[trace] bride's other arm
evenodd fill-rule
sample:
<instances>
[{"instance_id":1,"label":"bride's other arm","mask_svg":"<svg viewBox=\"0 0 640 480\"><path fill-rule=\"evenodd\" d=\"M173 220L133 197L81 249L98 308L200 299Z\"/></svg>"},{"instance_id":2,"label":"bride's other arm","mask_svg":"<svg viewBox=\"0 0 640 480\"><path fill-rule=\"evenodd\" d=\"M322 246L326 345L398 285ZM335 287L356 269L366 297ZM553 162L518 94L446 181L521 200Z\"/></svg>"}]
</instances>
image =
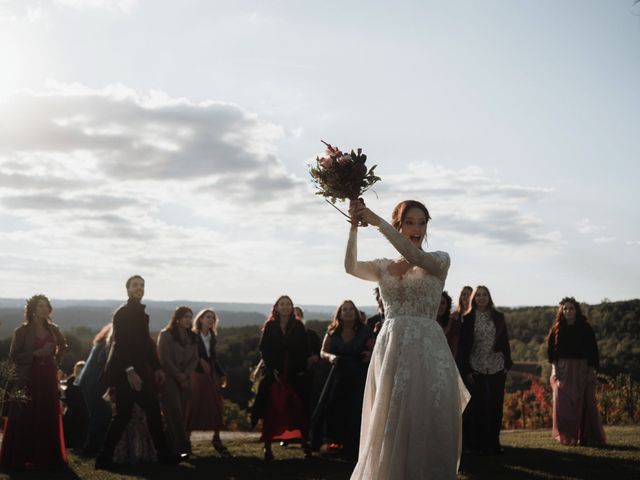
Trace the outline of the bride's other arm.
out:
<instances>
[{"instance_id":1,"label":"bride's other arm","mask_svg":"<svg viewBox=\"0 0 640 480\"><path fill-rule=\"evenodd\" d=\"M353 216L374 226L378 227L379 231L383 234L402 256L411 264L423 268L440 279L445 280L449 268L450 262L449 256L445 252L435 253L427 252L415 247L409 239L404 236L388 223L364 205L360 200L354 207Z\"/></svg>"},{"instance_id":2,"label":"bride's other arm","mask_svg":"<svg viewBox=\"0 0 640 480\"><path fill-rule=\"evenodd\" d=\"M368 261L366 262L357 260L357 221L355 213L357 206L356 202L352 202L349 209L352 219L346 251L344 263L345 271L350 274L365 280L374 281L378 281L379 277L379 261Z\"/></svg>"}]
</instances>

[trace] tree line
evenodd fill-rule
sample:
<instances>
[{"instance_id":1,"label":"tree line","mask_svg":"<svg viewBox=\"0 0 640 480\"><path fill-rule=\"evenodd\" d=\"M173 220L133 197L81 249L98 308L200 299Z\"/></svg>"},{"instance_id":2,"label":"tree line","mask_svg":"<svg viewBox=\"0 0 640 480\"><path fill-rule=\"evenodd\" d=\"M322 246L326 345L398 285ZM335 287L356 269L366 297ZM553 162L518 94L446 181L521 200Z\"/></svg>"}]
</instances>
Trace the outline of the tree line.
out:
<instances>
[{"instance_id":1,"label":"tree line","mask_svg":"<svg viewBox=\"0 0 640 480\"><path fill-rule=\"evenodd\" d=\"M596 305L581 305L595 331L601 358L601 372L611 376L627 374L636 381L640 380L640 342L638 342L640 329L640 299L613 302L605 301ZM500 308L505 314L509 332L513 359L516 364L514 370L537 374L546 382L549 370L546 354L546 336L555 316L556 307L539 307ZM229 385L224 394L225 398L236 404L242 409L246 409L253 395L249 378L251 370L258 362L260 357L257 348L261 327L257 325L220 328L217 347L219 359L228 373ZM62 360L61 369L68 374L76 361L84 359L88 356L96 329L80 326L65 329L64 318L55 316L65 335L70 349ZM309 320L306 325L323 336L330 322L326 320ZM7 358L11 339L6 337L0 341L0 359ZM508 382L507 389L519 388L518 382Z\"/></svg>"}]
</instances>

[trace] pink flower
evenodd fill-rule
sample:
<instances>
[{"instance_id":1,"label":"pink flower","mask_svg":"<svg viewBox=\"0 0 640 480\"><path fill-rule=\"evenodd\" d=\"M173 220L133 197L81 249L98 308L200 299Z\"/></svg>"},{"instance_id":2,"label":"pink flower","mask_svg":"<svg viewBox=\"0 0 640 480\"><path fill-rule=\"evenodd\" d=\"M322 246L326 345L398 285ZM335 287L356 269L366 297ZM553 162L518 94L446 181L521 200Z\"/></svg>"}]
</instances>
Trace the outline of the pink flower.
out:
<instances>
[{"instance_id":1,"label":"pink flower","mask_svg":"<svg viewBox=\"0 0 640 480\"><path fill-rule=\"evenodd\" d=\"M338 163L343 166L351 162L351 156L349 155L341 155L337 160Z\"/></svg>"},{"instance_id":2,"label":"pink flower","mask_svg":"<svg viewBox=\"0 0 640 480\"><path fill-rule=\"evenodd\" d=\"M329 157L322 157L318 159L318 164L323 168L330 168L332 164L332 159Z\"/></svg>"}]
</instances>

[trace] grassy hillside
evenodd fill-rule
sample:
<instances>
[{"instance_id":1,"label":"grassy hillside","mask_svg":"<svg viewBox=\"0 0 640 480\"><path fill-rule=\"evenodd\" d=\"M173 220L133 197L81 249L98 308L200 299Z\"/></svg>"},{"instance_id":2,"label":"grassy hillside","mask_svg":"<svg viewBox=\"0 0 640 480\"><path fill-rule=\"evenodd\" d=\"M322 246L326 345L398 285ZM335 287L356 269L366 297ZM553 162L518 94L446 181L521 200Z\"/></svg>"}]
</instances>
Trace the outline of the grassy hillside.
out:
<instances>
[{"instance_id":1,"label":"grassy hillside","mask_svg":"<svg viewBox=\"0 0 640 480\"><path fill-rule=\"evenodd\" d=\"M562 447L551 439L549 430L519 431L503 432L502 437L505 453L498 457L465 457L458 480L537 480L550 479L628 480L640 478L640 427L608 427L606 431L610 444L605 448ZM338 458L318 456L305 461L298 447L274 448L275 462L266 465L261 459L261 445L256 442L256 434L227 440L227 444L235 458L225 459L218 457L205 442L194 443L196 456L192 461L172 468L153 465L130 467L114 473L93 470L92 463L71 454L69 471L57 473L9 473L0 471L0 480L63 479L79 479L106 480L147 478L156 480L213 478L221 480L247 480L266 479L289 480L348 480L354 463Z\"/></svg>"}]
</instances>

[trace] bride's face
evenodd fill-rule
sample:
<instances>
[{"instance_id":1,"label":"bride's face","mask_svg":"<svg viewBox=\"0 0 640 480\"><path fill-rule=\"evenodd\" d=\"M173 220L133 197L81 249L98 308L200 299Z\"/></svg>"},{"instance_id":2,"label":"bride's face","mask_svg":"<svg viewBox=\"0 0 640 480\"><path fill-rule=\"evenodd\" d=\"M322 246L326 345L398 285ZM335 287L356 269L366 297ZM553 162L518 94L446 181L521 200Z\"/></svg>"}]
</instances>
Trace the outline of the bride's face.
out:
<instances>
[{"instance_id":1,"label":"bride's face","mask_svg":"<svg viewBox=\"0 0 640 480\"><path fill-rule=\"evenodd\" d=\"M414 246L420 249L425 237L427 225L427 219L423 211L416 207L413 207L408 210L399 230L400 233L411 241Z\"/></svg>"}]
</instances>

